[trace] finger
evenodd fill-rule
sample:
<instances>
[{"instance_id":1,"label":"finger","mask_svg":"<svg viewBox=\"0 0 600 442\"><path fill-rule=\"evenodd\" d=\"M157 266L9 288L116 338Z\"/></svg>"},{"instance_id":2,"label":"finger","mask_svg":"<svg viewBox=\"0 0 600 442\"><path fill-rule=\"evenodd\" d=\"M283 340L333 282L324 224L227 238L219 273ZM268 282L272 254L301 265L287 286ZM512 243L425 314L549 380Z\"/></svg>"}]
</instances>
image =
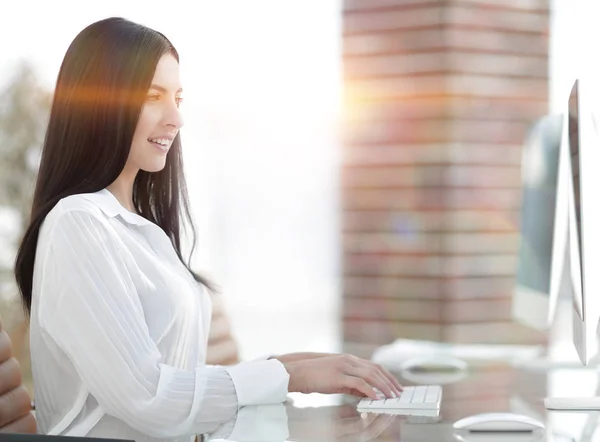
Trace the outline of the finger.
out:
<instances>
[{"instance_id":1,"label":"finger","mask_svg":"<svg viewBox=\"0 0 600 442\"><path fill-rule=\"evenodd\" d=\"M22 382L22 375L20 366L18 362L15 358L11 358L1 363L0 364L0 395L10 391L20 386Z\"/></svg>"},{"instance_id":2,"label":"finger","mask_svg":"<svg viewBox=\"0 0 600 442\"><path fill-rule=\"evenodd\" d=\"M377 365L379 369L386 378L389 379L396 389L397 394L402 392L404 388L397 378L386 369L383 366L376 364Z\"/></svg>"},{"instance_id":3,"label":"finger","mask_svg":"<svg viewBox=\"0 0 600 442\"><path fill-rule=\"evenodd\" d=\"M378 400L377 395L373 388L362 378L349 375L344 376L342 383L345 388L350 391L355 390L361 393L361 394L374 400Z\"/></svg>"},{"instance_id":4,"label":"finger","mask_svg":"<svg viewBox=\"0 0 600 442\"><path fill-rule=\"evenodd\" d=\"M384 377L389 384L391 388L397 396L400 395L403 390L402 386L395 377L384 368L380 365L367 360L358 358L355 362L355 364L360 366L367 367L372 370L376 370L382 377Z\"/></svg>"},{"instance_id":5,"label":"finger","mask_svg":"<svg viewBox=\"0 0 600 442\"><path fill-rule=\"evenodd\" d=\"M31 408L31 401L29 396L24 387L20 386L7 393L0 396L0 427L4 426L9 423L14 421L30 412Z\"/></svg>"},{"instance_id":6,"label":"finger","mask_svg":"<svg viewBox=\"0 0 600 442\"><path fill-rule=\"evenodd\" d=\"M32 413L28 413L5 426L0 429L0 433L8 433L31 434L37 434L36 421Z\"/></svg>"},{"instance_id":7,"label":"finger","mask_svg":"<svg viewBox=\"0 0 600 442\"><path fill-rule=\"evenodd\" d=\"M359 397L362 398L367 398L367 396L363 393L360 391L350 388L351 389L347 389L342 393L346 394ZM377 392L375 392L376 394L377 396Z\"/></svg>"},{"instance_id":8,"label":"finger","mask_svg":"<svg viewBox=\"0 0 600 442\"><path fill-rule=\"evenodd\" d=\"M379 371L372 367L356 366L352 366L347 370L347 374L358 377L368 382L371 386L380 390L385 396L389 398L398 396L396 395L395 388L392 383L379 372Z\"/></svg>"}]
</instances>

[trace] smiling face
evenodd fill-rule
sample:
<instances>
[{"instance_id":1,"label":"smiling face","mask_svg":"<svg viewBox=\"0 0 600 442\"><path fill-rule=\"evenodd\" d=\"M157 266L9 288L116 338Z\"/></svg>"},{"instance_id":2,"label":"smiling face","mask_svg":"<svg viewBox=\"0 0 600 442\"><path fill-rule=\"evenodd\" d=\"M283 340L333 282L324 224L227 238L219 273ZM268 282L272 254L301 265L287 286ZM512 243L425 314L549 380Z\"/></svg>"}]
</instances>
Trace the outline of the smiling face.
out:
<instances>
[{"instance_id":1,"label":"smiling face","mask_svg":"<svg viewBox=\"0 0 600 442\"><path fill-rule=\"evenodd\" d=\"M158 62L152 82L138 120L126 166L130 170L143 170L147 172L156 172L162 170L166 163L166 157L172 143L183 123L179 108L182 90L180 83L179 64L172 54L165 54Z\"/></svg>"}]
</instances>

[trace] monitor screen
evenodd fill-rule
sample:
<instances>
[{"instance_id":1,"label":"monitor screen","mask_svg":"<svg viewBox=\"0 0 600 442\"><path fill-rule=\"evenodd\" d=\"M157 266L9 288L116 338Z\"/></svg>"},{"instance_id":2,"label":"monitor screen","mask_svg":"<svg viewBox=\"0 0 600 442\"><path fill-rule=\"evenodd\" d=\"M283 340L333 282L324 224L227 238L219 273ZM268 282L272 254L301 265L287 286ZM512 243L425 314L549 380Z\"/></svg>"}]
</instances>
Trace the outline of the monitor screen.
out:
<instances>
[{"instance_id":1,"label":"monitor screen","mask_svg":"<svg viewBox=\"0 0 600 442\"><path fill-rule=\"evenodd\" d=\"M571 160L571 175L573 192L572 194L575 211L575 225L577 242L578 246L579 262L583 262L582 251L582 231L580 203L581 198L580 155L579 107L579 93L578 88L579 82L575 81L569 97L568 108L568 125L569 149ZM583 266L580 267L581 277L581 281L583 281Z\"/></svg>"},{"instance_id":2,"label":"monitor screen","mask_svg":"<svg viewBox=\"0 0 600 442\"><path fill-rule=\"evenodd\" d=\"M520 244L517 271L517 286L521 287L545 296L549 296L554 226L560 133L562 122L560 116L550 116L541 120L533 127L524 146L522 170L522 194L520 224Z\"/></svg>"},{"instance_id":3,"label":"monitor screen","mask_svg":"<svg viewBox=\"0 0 600 442\"><path fill-rule=\"evenodd\" d=\"M555 244L555 214L558 201L557 194L560 148L563 136L563 127L564 115L547 115L534 124L526 137L522 153L521 200L519 222L519 245L515 284L513 293L512 314L515 320L527 326L540 330L546 330L553 312L551 290L552 270L554 265L553 252Z\"/></svg>"}]
</instances>

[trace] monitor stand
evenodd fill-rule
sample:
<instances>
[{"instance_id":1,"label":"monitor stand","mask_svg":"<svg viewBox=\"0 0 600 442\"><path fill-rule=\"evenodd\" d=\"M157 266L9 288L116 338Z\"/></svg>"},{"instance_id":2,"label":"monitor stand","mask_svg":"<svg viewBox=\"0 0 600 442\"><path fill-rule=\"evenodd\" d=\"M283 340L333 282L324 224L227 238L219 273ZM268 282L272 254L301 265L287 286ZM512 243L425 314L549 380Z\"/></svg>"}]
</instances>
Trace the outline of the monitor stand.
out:
<instances>
[{"instance_id":1,"label":"monitor stand","mask_svg":"<svg viewBox=\"0 0 600 442\"><path fill-rule=\"evenodd\" d=\"M537 359L518 361L513 361L513 366L526 370L551 372L555 370L595 370L598 376L597 387L592 396L582 397L547 397L544 401L545 409L550 410L577 411L600 411L600 340L596 338L600 335L595 334L596 340L595 339L596 352L587 365L583 365L580 360L553 360L551 355ZM554 345L560 345L561 342L572 346L573 336L565 335L565 331L570 327L573 333L577 332L573 329L574 323L568 324L568 317L571 316L572 321L579 320L576 313L573 309L570 315L561 316L557 315L551 331L551 341L554 341ZM577 322L577 326L584 325ZM567 309L559 309L559 311L564 311ZM552 338L560 338L556 340Z\"/></svg>"},{"instance_id":2,"label":"monitor stand","mask_svg":"<svg viewBox=\"0 0 600 442\"><path fill-rule=\"evenodd\" d=\"M600 410L600 396L593 396L591 397L548 397L544 399L544 405L547 410L561 411L593 411Z\"/></svg>"},{"instance_id":3,"label":"monitor stand","mask_svg":"<svg viewBox=\"0 0 600 442\"><path fill-rule=\"evenodd\" d=\"M576 311L572 306L573 300L564 294L555 300L554 311L548 326L548 348L554 349L547 354L534 358L513 359L512 365L517 368L534 371L544 371L565 369L574 370L587 370L600 369L600 322L597 328L597 332L593 334L584 333L583 327L587 325L580 320ZM582 341L582 336L592 335L593 342L591 342L592 350L588 352L593 355L587 365L583 365L576 355L574 341ZM555 358L555 355L563 354L564 350L573 352L571 357Z\"/></svg>"},{"instance_id":4,"label":"monitor stand","mask_svg":"<svg viewBox=\"0 0 600 442\"><path fill-rule=\"evenodd\" d=\"M545 409L550 410L575 411L600 411L600 352L595 355L587 366L575 362L563 364L559 363L550 366L550 369L595 369L598 376L597 386L593 396L585 397L546 397L544 400Z\"/></svg>"},{"instance_id":5,"label":"monitor stand","mask_svg":"<svg viewBox=\"0 0 600 442\"><path fill-rule=\"evenodd\" d=\"M548 397L544 399L545 409L553 411L595 411L600 410L600 377L599 379L594 396L586 397ZM600 368L598 371L599 377L600 375Z\"/></svg>"}]
</instances>

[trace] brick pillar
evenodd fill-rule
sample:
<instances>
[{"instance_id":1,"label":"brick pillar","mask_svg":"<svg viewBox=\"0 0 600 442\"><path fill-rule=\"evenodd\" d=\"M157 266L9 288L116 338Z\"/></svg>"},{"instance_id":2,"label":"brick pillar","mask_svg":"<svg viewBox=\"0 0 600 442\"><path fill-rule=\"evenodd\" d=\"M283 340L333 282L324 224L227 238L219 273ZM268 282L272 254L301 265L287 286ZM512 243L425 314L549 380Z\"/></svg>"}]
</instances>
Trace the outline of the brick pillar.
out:
<instances>
[{"instance_id":1,"label":"brick pillar","mask_svg":"<svg viewBox=\"0 0 600 442\"><path fill-rule=\"evenodd\" d=\"M513 323L511 316L512 290L515 278L520 202L520 165L522 144L529 126L548 111L548 0L344 0L343 29L345 123L342 178L343 262L343 315L345 350L368 356L374 347L400 338L429 339L452 342L542 342L542 334Z\"/></svg>"}]
</instances>

